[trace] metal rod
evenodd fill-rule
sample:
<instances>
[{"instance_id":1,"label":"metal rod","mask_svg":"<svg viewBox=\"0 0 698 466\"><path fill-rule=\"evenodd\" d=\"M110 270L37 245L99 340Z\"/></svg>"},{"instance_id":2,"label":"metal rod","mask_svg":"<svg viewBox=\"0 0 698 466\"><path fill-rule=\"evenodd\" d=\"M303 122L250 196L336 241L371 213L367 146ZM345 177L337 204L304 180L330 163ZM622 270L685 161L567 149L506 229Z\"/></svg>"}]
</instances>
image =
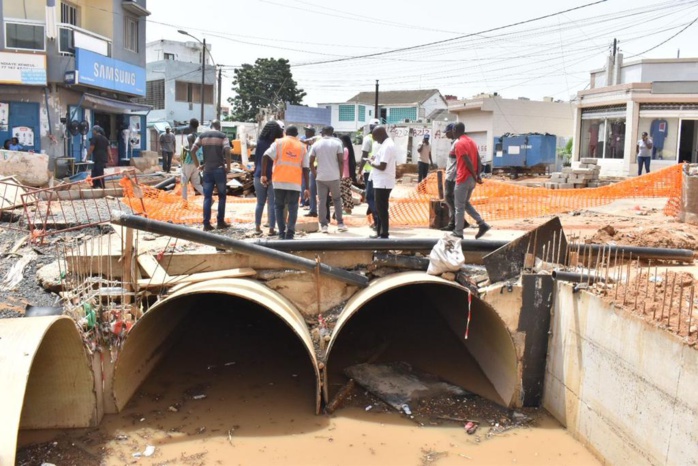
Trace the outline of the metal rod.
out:
<instances>
[{"instance_id":1,"label":"metal rod","mask_svg":"<svg viewBox=\"0 0 698 466\"><path fill-rule=\"evenodd\" d=\"M634 309L637 310L637 307L638 297L640 293L641 279L641 264L639 259L637 260L636 273L636 285L635 296Z\"/></svg>"},{"instance_id":2,"label":"metal rod","mask_svg":"<svg viewBox=\"0 0 698 466\"><path fill-rule=\"evenodd\" d=\"M677 328L677 334L680 334L681 322L681 317L684 287L680 282L680 292L679 307L678 311Z\"/></svg>"},{"instance_id":3,"label":"metal rod","mask_svg":"<svg viewBox=\"0 0 698 466\"><path fill-rule=\"evenodd\" d=\"M691 328L693 311L694 303L694 286L692 283L691 288L690 296L689 311L689 316L688 323L687 336L690 337L691 333Z\"/></svg>"},{"instance_id":4,"label":"metal rod","mask_svg":"<svg viewBox=\"0 0 698 466\"><path fill-rule=\"evenodd\" d=\"M667 315L667 326L670 327L670 323L671 313L673 306L673 292L675 285L677 273L675 271L672 278L671 293L670 299L669 302L669 307Z\"/></svg>"},{"instance_id":5,"label":"metal rod","mask_svg":"<svg viewBox=\"0 0 698 466\"><path fill-rule=\"evenodd\" d=\"M665 271L665 278L664 295L663 297L661 310L660 317L660 322L663 321L666 301L668 288L669 288L669 276L668 267Z\"/></svg>"},{"instance_id":6,"label":"metal rod","mask_svg":"<svg viewBox=\"0 0 698 466\"><path fill-rule=\"evenodd\" d=\"M315 261L250 243L200 231L186 226L171 224L115 211L112 217L113 223L152 233L170 236L207 245L226 250L230 250L249 255L265 257L283 262L295 268L309 272L314 272L316 265ZM368 278L360 274L324 264L320 264L320 273L346 283L364 287L368 285Z\"/></svg>"}]
</instances>

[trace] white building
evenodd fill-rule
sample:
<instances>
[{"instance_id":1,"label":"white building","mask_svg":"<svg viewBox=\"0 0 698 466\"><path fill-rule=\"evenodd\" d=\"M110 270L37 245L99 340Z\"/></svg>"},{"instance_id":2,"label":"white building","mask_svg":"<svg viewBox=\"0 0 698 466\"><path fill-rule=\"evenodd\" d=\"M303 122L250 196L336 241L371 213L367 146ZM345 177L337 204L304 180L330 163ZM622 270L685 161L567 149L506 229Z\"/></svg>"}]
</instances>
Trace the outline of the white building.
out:
<instances>
[{"instance_id":1,"label":"white building","mask_svg":"<svg viewBox=\"0 0 698 466\"><path fill-rule=\"evenodd\" d=\"M698 58L668 59L646 59L624 63L622 54L617 54L616 59L611 55L605 67L591 72L590 89L578 92L575 122L575 160L585 156L598 158L604 175L633 175L637 173L636 144L643 132L648 132L654 141L652 170L681 162L696 162L698 143Z\"/></svg>"},{"instance_id":2,"label":"white building","mask_svg":"<svg viewBox=\"0 0 698 466\"><path fill-rule=\"evenodd\" d=\"M465 124L466 133L476 142L484 162L492 161L494 146L494 139L508 133L518 134L531 133L546 133L556 135L559 141L568 139L572 136L575 108L571 102L554 101L550 98L546 98L542 101L533 101L526 98L506 99L500 96L487 94L468 99L449 102L449 110L457 115L459 121Z\"/></svg>"},{"instance_id":3,"label":"white building","mask_svg":"<svg viewBox=\"0 0 698 466\"><path fill-rule=\"evenodd\" d=\"M430 122L433 116L448 108L447 102L437 89L420 90L384 91L379 92L379 103L378 114L375 116L375 92L361 92L345 102L337 103L322 103L317 106L330 108L332 125L337 132L353 132L366 125L371 119L378 118L385 124L411 123L415 122L426 123Z\"/></svg>"}]
</instances>

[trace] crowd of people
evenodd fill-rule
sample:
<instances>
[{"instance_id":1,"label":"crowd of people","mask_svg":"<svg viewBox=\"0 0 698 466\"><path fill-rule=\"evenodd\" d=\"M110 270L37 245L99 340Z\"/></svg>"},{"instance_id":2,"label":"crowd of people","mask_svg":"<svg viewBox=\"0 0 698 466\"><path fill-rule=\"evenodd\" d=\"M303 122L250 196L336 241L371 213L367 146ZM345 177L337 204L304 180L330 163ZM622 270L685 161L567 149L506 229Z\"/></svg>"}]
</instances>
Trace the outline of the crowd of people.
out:
<instances>
[{"instance_id":1,"label":"crowd of people","mask_svg":"<svg viewBox=\"0 0 698 466\"><path fill-rule=\"evenodd\" d=\"M351 189L359 179L363 181L363 197L367 205L366 215L371 218L372 238L387 240L390 236L390 197L396 183L397 149L386 128L377 120L372 120L361 144L361 161L357 163L352 142L349 136L336 136L333 126L324 126L318 136L314 127L303 127L304 135L300 137L298 126L285 126L282 121L273 120L266 123L259 134L254 154L255 222L255 235L263 236L262 226L268 226L267 235L287 240L294 240L299 209L307 209L305 216L318 218L321 233L330 234L331 219L336 220L336 233L348 232L343 217L352 213L355 207ZM213 120L210 131L198 134L198 120L191 119L188 143L182 163L182 195L186 199L189 182L204 199L203 230L214 230L211 220L214 185L218 192L217 229L229 228L225 220L226 186L226 162L230 155L230 141L220 130L220 121ZM444 229L457 238L463 238L464 229L469 227L465 213L476 221L478 229L475 238L481 238L490 228L469 200L481 179L482 165L475 142L466 135L464 123L448 124L446 135L452 142L446 171L445 194L450 220ZM426 134L417 149L419 156L419 182L424 179L433 164L429 134ZM268 224L261 223L266 207ZM201 183L197 171L203 173Z\"/></svg>"}]
</instances>

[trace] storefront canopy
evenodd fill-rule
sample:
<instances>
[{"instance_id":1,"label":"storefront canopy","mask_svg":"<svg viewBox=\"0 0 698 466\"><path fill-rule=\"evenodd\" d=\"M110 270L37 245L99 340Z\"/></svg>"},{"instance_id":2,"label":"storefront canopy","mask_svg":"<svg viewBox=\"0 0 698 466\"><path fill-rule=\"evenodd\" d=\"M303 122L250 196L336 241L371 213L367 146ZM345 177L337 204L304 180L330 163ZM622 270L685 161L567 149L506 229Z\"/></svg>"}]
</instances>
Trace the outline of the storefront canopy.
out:
<instances>
[{"instance_id":1,"label":"storefront canopy","mask_svg":"<svg viewBox=\"0 0 698 466\"><path fill-rule=\"evenodd\" d=\"M132 113L149 112L152 108L151 106L118 100L86 93L83 96L83 105L88 102L96 110L114 113Z\"/></svg>"}]
</instances>

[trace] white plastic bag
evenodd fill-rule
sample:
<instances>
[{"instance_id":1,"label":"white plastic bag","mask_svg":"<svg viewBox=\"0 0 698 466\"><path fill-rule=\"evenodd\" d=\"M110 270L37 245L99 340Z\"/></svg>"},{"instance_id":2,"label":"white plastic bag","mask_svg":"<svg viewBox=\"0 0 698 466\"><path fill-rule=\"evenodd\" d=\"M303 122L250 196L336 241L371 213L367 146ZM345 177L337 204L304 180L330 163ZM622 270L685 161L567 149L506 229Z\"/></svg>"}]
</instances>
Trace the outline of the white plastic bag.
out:
<instances>
[{"instance_id":1,"label":"white plastic bag","mask_svg":"<svg viewBox=\"0 0 698 466\"><path fill-rule=\"evenodd\" d=\"M437 243L433 248L429 256L430 263L426 272L431 275L439 275L446 272L451 272L458 271L465 261L462 250L460 238L455 237L449 234L445 234Z\"/></svg>"}]
</instances>

